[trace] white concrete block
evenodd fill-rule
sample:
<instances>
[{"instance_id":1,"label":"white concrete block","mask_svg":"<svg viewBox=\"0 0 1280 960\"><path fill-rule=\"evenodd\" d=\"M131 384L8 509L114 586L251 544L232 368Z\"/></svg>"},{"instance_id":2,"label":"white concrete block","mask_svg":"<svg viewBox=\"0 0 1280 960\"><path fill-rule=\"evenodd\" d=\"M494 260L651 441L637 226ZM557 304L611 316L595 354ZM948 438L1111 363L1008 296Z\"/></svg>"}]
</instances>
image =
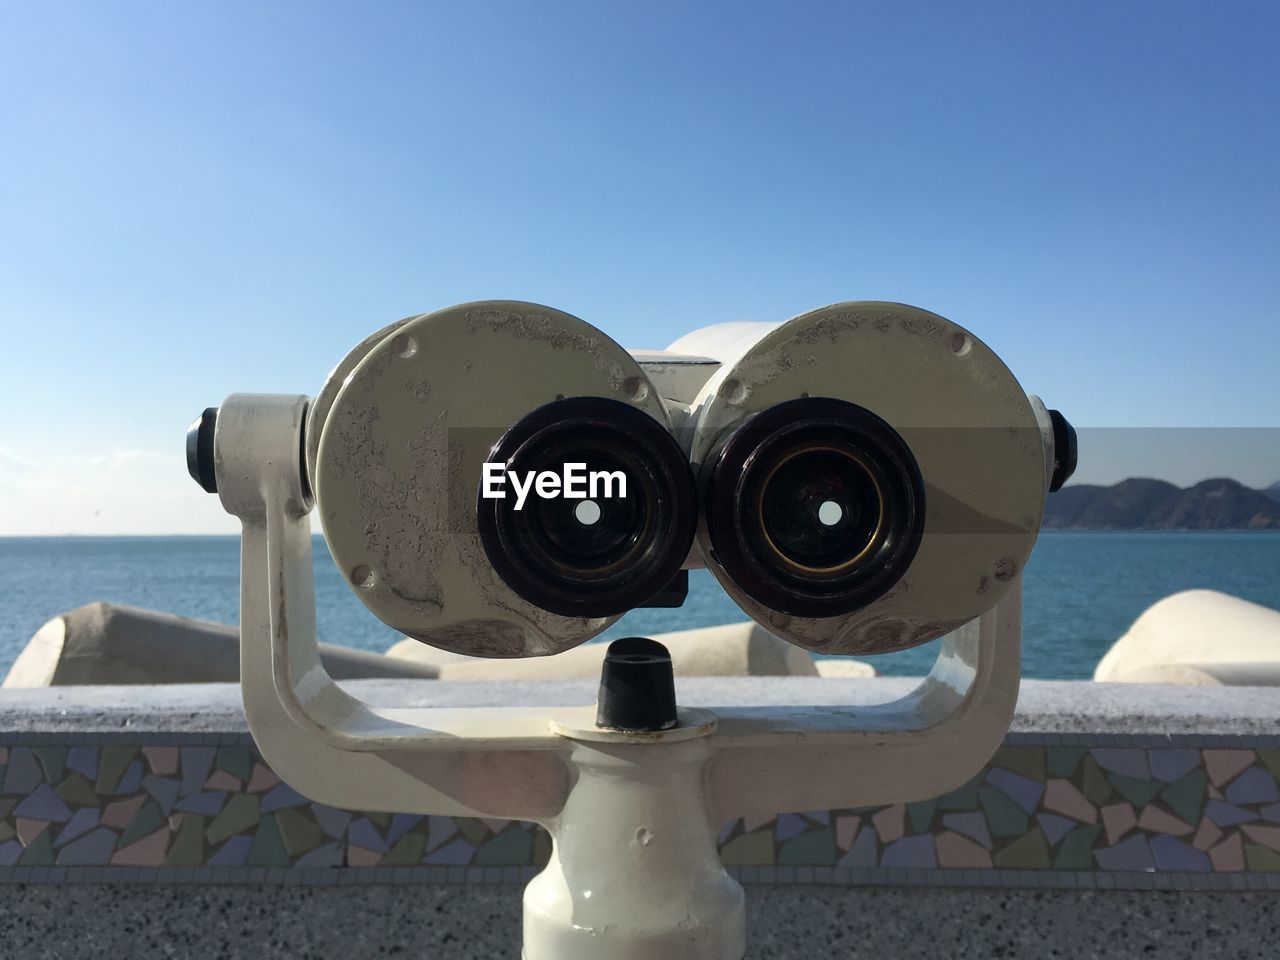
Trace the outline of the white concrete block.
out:
<instances>
[{"instance_id":1,"label":"white concrete block","mask_svg":"<svg viewBox=\"0 0 1280 960\"><path fill-rule=\"evenodd\" d=\"M756 624L748 622L653 635L671 651L676 677L717 676L818 676L818 670L808 653L772 635ZM439 650L413 640L404 640L388 650L388 656L436 666L441 680L457 681L594 679L599 677L602 660L608 645L604 643L587 644L553 657L512 660L495 660L465 657Z\"/></svg>"},{"instance_id":2,"label":"white concrete block","mask_svg":"<svg viewBox=\"0 0 1280 960\"><path fill-rule=\"evenodd\" d=\"M8 688L95 684L143 684L237 682L239 678L239 633L236 627L137 608L94 602L56 616L41 627L19 655L2 684ZM381 654L321 644L321 656L326 667L335 678L434 678L438 671L429 664L393 659Z\"/></svg>"},{"instance_id":3,"label":"white concrete block","mask_svg":"<svg viewBox=\"0 0 1280 960\"><path fill-rule=\"evenodd\" d=\"M1101 659L1094 673L1094 680L1117 682L1156 682L1198 685L1257 686L1280 685L1280 611L1211 590L1190 590L1168 596L1149 607Z\"/></svg>"}]
</instances>

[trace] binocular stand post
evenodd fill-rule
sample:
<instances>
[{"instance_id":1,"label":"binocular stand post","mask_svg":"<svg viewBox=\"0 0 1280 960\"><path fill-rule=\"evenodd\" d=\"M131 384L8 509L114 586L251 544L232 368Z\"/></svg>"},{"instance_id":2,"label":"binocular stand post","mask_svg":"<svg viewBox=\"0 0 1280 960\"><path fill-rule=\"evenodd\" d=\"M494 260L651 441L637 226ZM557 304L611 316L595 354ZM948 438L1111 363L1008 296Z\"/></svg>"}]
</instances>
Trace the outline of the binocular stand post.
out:
<instances>
[{"instance_id":1,"label":"binocular stand post","mask_svg":"<svg viewBox=\"0 0 1280 960\"><path fill-rule=\"evenodd\" d=\"M1004 736L1017 697L1021 592L1017 582L983 616L946 638L932 672L906 698L874 706L722 707L679 710L675 727L648 731L600 728L593 708L392 708L363 703L335 684L320 663L316 635L308 494L299 463L306 397L234 394L219 408L214 449L220 499L242 522L241 681L248 724L265 759L293 788L316 801L353 809L536 821L550 831L555 843L548 867L530 883L525 894L524 951L525 960L741 960L745 952L743 890L721 866L715 846L719 825L737 816L912 801L935 796L964 783L990 758Z\"/></svg>"},{"instance_id":2,"label":"binocular stand post","mask_svg":"<svg viewBox=\"0 0 1280 960\"><path fill-rule=\"evenodd\" d=\"M546 823L555 843L549 864L525 889L523 927L525 960L584 960L588 958L740 960L745 953L744 893L720 862L715 839L719 825L713 821L706 788L715 720L709 712L684 711L677 729L638 736L558 723L557 732L573 743L569 756L576 778L560 814Z\"/></svg>"}]
</instances>

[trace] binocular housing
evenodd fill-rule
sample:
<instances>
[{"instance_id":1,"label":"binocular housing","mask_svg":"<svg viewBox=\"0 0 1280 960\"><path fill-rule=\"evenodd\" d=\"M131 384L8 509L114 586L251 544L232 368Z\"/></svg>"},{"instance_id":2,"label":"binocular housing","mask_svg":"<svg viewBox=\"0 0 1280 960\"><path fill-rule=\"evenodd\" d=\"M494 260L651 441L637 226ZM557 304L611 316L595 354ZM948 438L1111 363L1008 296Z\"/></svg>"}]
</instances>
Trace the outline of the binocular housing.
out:
<instances>
[{"instance_id":1,"label":"binocular housing","mask_svg":"<svg viewBox=\"0 0 1280 960\"><path fill-rule=\"evenodd\" d=\"M304 471L332 554L359 598L391 628L435 646L472 656L515 657L553 654L587 641L632 608L651 603L691 568L706 566L745 612L775 634L811 650L838 655L889 652L935 639L992 607L1024 564L1035 542L1047 493L1074 469L1074 434L1061 416L1027 394L991 350L960 326L915 307L879 302L839 303L778 324L729 324L703 328L654 353L629 352L592 325L560 311L524 302L469 303L401 320L363 341L336 367L307 410ZM206 436L192 428L193 474Z\"/></svg>"}]
</instances>

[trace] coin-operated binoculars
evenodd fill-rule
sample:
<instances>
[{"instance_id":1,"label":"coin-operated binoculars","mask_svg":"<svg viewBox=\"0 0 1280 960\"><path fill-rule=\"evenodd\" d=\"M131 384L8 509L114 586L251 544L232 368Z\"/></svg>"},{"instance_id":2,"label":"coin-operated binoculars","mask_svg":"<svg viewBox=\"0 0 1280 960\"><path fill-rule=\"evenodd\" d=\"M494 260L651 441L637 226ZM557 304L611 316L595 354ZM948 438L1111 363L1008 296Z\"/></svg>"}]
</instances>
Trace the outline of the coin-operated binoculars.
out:
<instances>
[{"instance_id":1,"label":"coin-operated binoculars","mask_svg":"<svg viewBox=\"0 0 1280 960\"><path fill-rule=\"evenodd\" d=\"M959 786L989 759L1005 734L1019 688L1020 574L1036 539L1045 499L1074 469L1074 434L1061 416L1027 394L991 350L960 326L917 308L881 302L840 303L778 324L732 324L702 328L658 353L630 353L591 325L554 309L518 302L480 302L404 319L367 338L336 367L316 397L234 394L194 424L187 445L193 475L242 521L241 676L247 719L263 756L292 787L318 801L351 808L538 821L555 839L550 861L524 892L524 956L529 960L740 960L745 953L744 892L719 863L717 827L737 815L921 800ZM933 670L907 698L876 706L682 708L675 703L670 662L660 644L639 638L616 642L606 658L597 706L400 709L362 702L333 683L317 655L309 514L318 510L331 552L358 597L384 623L427 644L476 657L550 656L590 640L634 607L674 602L686 569L705 565L739 606L771 632L818 654L883 654L947 636Z\"/></svg>"}]
</instances>

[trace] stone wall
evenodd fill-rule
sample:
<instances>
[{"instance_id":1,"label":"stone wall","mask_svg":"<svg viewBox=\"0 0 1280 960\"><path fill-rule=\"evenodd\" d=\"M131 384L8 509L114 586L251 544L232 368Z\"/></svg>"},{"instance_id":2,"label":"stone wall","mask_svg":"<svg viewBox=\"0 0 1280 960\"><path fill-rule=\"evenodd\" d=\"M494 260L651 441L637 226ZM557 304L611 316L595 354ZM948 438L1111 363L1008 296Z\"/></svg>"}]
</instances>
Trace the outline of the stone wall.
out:
<instances>
[{"instance_id":1,"label":"stone wall","mask_svg":"<svg viewBox=\"0 0 1280 960\"><path fill-rule=\"evenodd\" d=\"M867 808L789 812L730 821L720 832L721 855L748 889L754 921L799 944L836 936L848 920L813 917L801 929L777 894L829 905L831 918L869 898L906 909L912 889L953 912L962 932L985 914L955 904L1000 904L1001 924L1036 924L1031 904L1091 892L1091 912L1150 910L1175 916L1239 914L1226 935L1185 956L1206 956L1214 944L1239 957L1263 942L1280 898L1280 705L1273 690L1027 682L1013 728L996 757L968 784L932 801ZM68 905L59 923L113 931L138 904L185 898L226 904L330 902L337 892L362 887L352 911L371 885L398 888L412 900L485 904L517 916L520 888L546 860L551 844L542 829L527 823L337 809L308 801L278 779L251 744L233 685L195 685L163 688L69 688L4 692L0 697L0 883L11 884L3 910L14 911L33 896ZM687 704L872 702L902 694L910 681L735 678L681 681L679 698ZM408 705L426 702L479 705L590 702L593 684L466 684L360 681L345 686L371 701ZM351 919L346 909L317 910L314 922L331 928L316 956L358 956L338 946ZM1051 934L1069 955L1097 930L1068 923ZM209 915L184 909L171 919L197 940ZM105 884L118 908L97 911L85 889ZM466 915L446 921L466 940ZM36 921L25 912L8 918L24 929ZM1015 956L1040 956L1030 940ZM1185 955L1166 944L1162 957ZM1143 920L1125 942L1143 934Z\"/></svg>"}]
</instances>

